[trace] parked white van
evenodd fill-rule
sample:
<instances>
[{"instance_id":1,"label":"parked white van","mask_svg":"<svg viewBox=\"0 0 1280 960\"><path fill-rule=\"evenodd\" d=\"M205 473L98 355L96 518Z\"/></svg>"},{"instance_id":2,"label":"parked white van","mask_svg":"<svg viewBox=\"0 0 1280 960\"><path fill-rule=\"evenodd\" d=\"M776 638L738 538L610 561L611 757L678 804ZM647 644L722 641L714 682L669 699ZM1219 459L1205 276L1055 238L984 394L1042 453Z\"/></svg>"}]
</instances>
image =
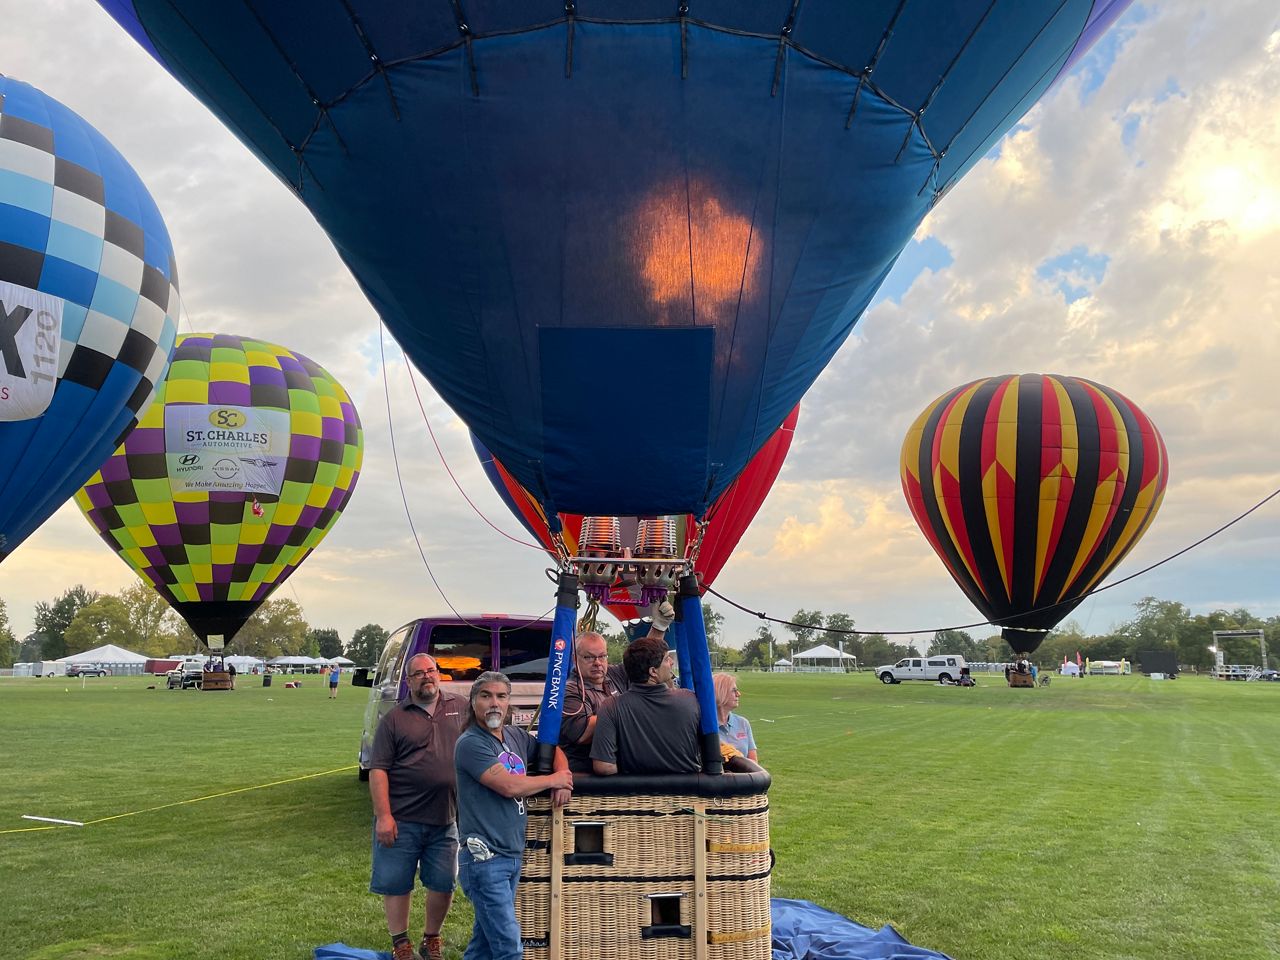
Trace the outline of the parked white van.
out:
<instances>
[{"instance_id":1,"label":"parked white van","mask_svg":"<svg viewBox=\"0 0 1280 960\"><path fill-rule=\"evenodd\" d=\"M907 680L922 680L936 682L946 682L959 681L963 673L968 673L965 659L959 655L939 655L937 656L904 658L895 664L876 667L874 672L884 684L892 684Z\"/></svg>"}]
</instances>

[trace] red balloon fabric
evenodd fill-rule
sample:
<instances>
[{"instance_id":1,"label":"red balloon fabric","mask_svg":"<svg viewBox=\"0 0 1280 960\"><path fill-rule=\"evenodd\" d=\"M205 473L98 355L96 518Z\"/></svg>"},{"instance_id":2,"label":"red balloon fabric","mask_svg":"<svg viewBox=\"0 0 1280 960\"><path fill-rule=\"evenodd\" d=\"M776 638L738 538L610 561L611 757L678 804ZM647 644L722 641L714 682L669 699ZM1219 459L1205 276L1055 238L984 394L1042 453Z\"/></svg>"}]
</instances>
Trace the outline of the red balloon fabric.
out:
<instances>
[{"instance_id":1,"label":"red balloon fabric","mask_svg":"<svg viewBox=\"0 0 1280 960\"><path fill-rule=\"evenodd\" d=\"M759 510L778 476L791 445L799 414L798 404L733 483L708 510L708 525L698 557L696 571L704 590L714 582ZM473 434L472 442L489 479L511 512L552 557L556 557L548 521L538 503ZM639 588L614 584L605 607L621 622L638 620L647 614L639 605ZM577 552L583 517L576 514L559 514L564 542L572 554ZM682 552L696 532L696 518L690 514L677 517L677 549Z\"/></svg>"}]
</instances>

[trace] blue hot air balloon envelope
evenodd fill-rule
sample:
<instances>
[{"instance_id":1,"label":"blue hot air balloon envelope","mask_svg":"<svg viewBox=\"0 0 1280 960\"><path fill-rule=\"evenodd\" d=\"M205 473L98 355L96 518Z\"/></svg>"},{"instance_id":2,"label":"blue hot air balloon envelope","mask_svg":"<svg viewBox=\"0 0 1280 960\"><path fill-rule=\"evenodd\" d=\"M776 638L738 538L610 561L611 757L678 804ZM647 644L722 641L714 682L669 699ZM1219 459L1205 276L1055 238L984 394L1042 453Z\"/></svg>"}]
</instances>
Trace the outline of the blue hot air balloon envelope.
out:
<instances>
[{"instance_id":1,"label":"blue hot air balloon envelope","mask_svg":"<svg viewBox=\"0 0 1280 960\"><path fill-rule=\"evenodd\" d=\"M167 367L174 345L179 302L172 244L155 204L132 168L94 128L64 105L26 84L0 75L0 560L7 556L86 481L132 429Z\"/></svg>"},{"instance_id":2,"label":"blue hot air balloon envelope","mask_svg":"<svg viewBox=\"0 0 1280 960\"><path fill-rule=\"evenodd\" d=\"M926 212L1127 5L1126 0L661 0L526 0L522 2L334 0L213 5L195 0L102 0L103 4L167 69L215 111L309 206L400 343L444 399L546 510L590 514L702 513L775 430L840 346Z\"/></svg>"}]
</instances>

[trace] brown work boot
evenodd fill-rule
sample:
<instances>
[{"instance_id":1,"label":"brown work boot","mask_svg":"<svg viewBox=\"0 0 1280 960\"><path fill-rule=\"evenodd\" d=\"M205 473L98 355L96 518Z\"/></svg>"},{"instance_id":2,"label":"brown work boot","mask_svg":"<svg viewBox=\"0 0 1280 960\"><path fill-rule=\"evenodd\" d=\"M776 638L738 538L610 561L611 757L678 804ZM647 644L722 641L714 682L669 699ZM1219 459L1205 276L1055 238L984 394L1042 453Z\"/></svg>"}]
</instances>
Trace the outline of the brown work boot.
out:
<instances>
[{"instance_id":1,"label":"brown work boot","mask_svg":"<svg viewBox=\"0 0 1280 960\"><path fill-rule=\"evenodd\" d=\"M393 960L422 960L418 952L414 950L411 942L408 939L394 942L392 952Z\"/></svg>"},{"instance_id":2,"label":"brown work boot","mask_svg":"<svg viewBox=\"0 0 1280 960\"><path fill-rule=\"evenodd\" d=\"M428 934L424 932L422 940L419 946L419 950L422 960L443 960L443 943L441 935L437 934Z\"/></svg>"}]
</instances>

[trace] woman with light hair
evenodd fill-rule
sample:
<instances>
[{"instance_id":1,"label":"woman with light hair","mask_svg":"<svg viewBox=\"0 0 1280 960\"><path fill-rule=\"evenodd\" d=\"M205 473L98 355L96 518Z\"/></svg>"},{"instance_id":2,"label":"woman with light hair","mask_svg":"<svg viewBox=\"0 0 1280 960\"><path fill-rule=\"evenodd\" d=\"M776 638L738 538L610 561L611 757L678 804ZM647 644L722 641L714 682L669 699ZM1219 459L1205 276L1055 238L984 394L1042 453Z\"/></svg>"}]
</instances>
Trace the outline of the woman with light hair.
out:
<instances>
[{"instance_id":1,"label":"woman with light hair","mask_svg":"<svg viewBox=\"0 0 1280 960\"><path fill-rule=\"evenodd\" d=\"M752 761L757 761L757 751L749 720L731 711L741 702L736 678L723 672L712 675L718 713L719 729L722 746L730 746Z\"/></svg>"}]
</instances>

